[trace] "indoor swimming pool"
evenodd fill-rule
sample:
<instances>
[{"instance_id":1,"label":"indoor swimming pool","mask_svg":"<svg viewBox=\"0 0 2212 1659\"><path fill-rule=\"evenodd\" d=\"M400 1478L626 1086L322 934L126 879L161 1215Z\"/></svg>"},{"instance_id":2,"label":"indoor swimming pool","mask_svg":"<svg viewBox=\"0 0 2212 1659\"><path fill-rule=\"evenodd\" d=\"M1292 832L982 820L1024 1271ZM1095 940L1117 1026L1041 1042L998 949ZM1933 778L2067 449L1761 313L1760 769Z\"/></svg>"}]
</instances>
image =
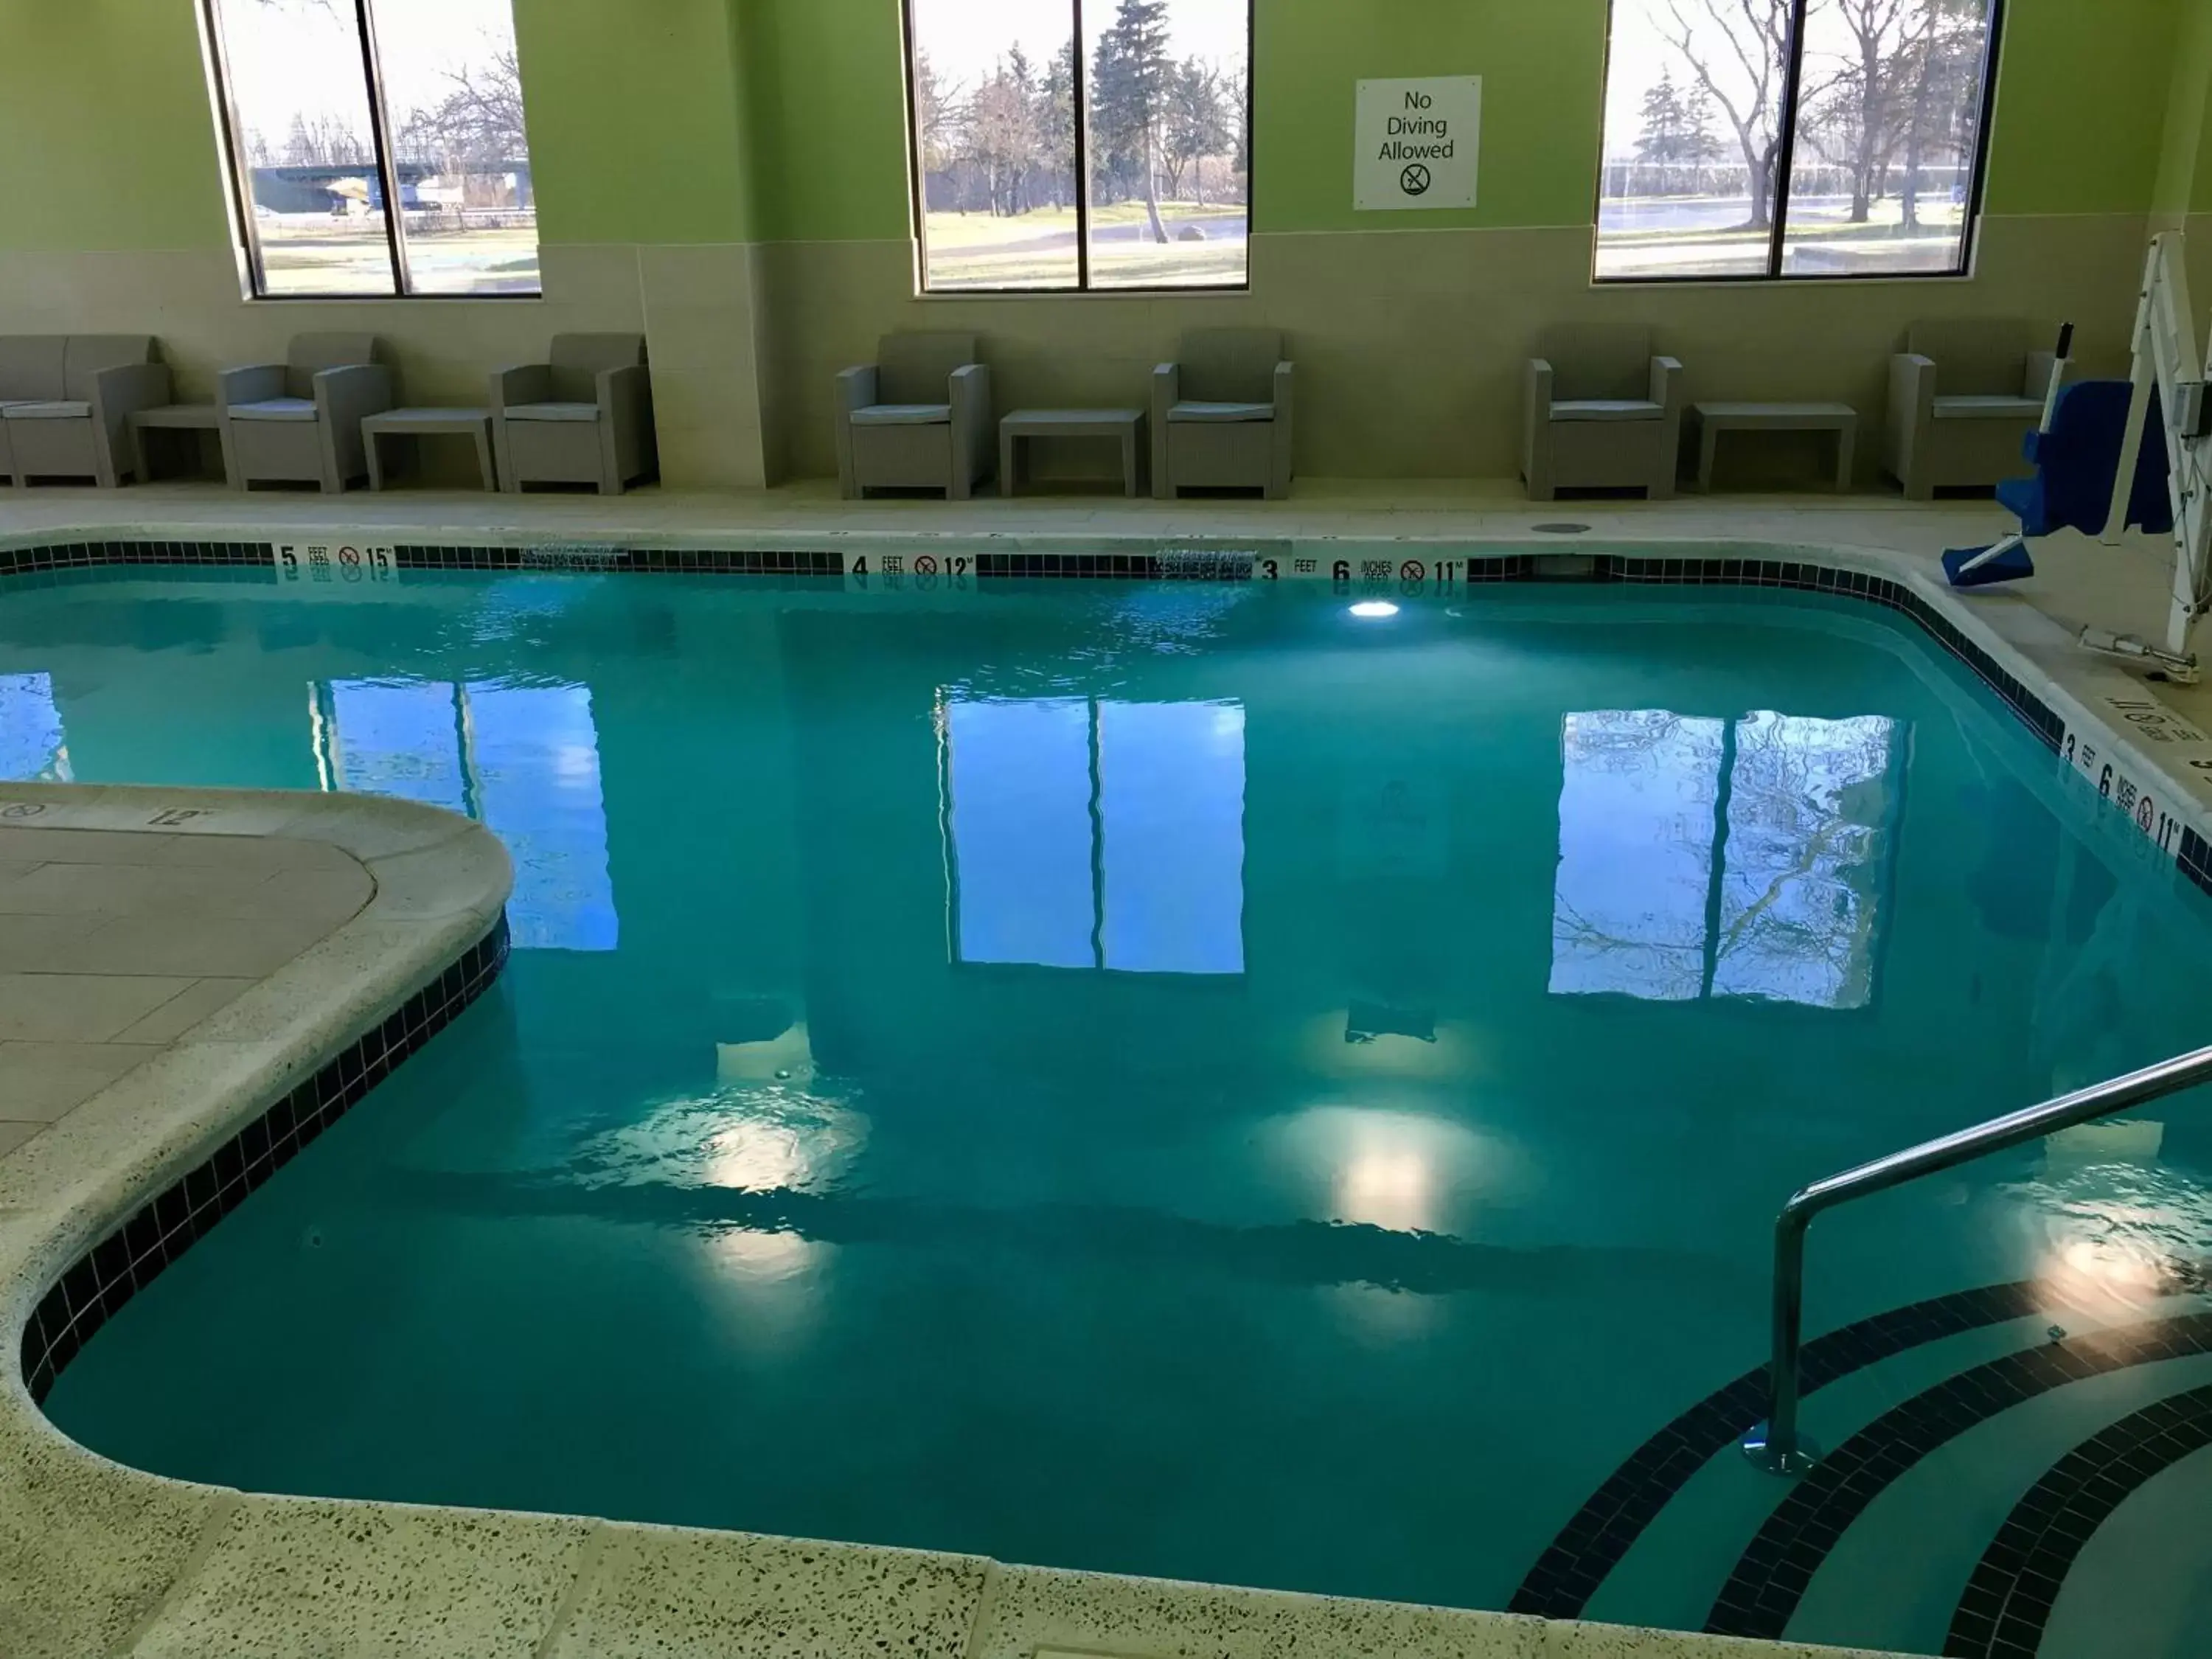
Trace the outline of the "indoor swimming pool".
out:
<instances>
[{"instance_id":1,"label":"indoor swimming pool","mask_svg":"<svg viewBox=\"0 0 2212 1659\"><path fill-rule=\"evenodd\" d=\"M106 570L21 586L0 609L0 778L366 790L444 805L484 821L514 851L513 958L494 989L99 1331L45 1402L56 1424L97 1452L161 1474L258 1490L558 1511L979 1553L1001 1560L1498 1608L1591 1495L1655 1431L1765 1358L1772 1217L1795 1188L1854 1163L2202 1043L2212 911L1960 664L1903 619L1844 599L1771 592L1531 585L1358 605L1323 584L1004 582L958 596L671 576L410 573L373 591L313 598L254 575ZM2212 1255L2212 1115L2187 1096L2161 1111L1881 1195L1814 1229L1809 1331L1992 1284L2063 1281L2124 1307L2161 1293L2166 1264ZM1698 1558L1686 1524L1596 1612L1695 1624L1745 1538Z\"/></svg>"}]
</instances>

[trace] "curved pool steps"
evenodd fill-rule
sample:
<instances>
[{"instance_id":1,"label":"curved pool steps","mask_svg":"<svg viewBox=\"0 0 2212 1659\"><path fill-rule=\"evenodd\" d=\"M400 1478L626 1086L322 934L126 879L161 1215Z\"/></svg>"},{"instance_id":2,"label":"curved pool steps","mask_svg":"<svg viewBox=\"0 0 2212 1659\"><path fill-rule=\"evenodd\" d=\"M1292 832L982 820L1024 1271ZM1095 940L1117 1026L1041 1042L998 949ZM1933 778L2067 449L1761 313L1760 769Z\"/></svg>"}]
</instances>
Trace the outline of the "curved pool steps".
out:
<instances>
[{"instance_id":1,"label":"curved pool steps","mask_svg":"<svg viewBox=\"0 0 2212 1659\"><path fill-rule=\"evenodd\" d=\"M1886 1313L1820 1338L1807 1347L1808 1426L1829 1452L1808 1476L1786 1483L1751 1469L1735 1443L1764 1410L1764 1368L1736 1378L1662 1428L1602 1484L1533 1566L1512 1603L1516 1611L1676 1626L1753 1640L1843 1643L1998 1659L2034 1653L2068 1581L2051 1569L2089 1553L2098 1526L2166 1469L2194 1458L2212 1487L2212 1319L2202 1264L2170 1263L2160 1302L2128 1322L2091 1329L2082 1310L2048 1303L2033 1284L2000 1285ZM2204 1550L2194 1547L2185 1572L2169 1560L2154 1582L2174 1603L2203 1577ZM2072 1599L2109 1611L2115 1598L2081 1585ZM2109 1644L2112 1623L2076 1617ZM2050 1646L2050 1658L2109 1650ZM2187 1628L2180 1612L2156 1627Z\"/></svg>"}]
</instances>

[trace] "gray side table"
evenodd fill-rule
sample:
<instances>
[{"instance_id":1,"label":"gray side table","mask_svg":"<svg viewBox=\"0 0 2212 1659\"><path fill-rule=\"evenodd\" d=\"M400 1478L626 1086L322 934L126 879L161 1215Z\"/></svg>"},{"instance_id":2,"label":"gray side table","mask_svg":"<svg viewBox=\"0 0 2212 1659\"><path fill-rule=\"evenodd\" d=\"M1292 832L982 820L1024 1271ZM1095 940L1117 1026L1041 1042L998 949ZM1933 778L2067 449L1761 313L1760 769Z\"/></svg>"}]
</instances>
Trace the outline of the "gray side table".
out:
<instances>
[{"instance_id":1,"label":"gray side table","mask_svg":"<svg viewBox=\"0 0 2212 1659\"><path fill-rule=\"evenodd\" d=\"M220 410L213 403L167 405L131 410L126 418L131 441L134 477L141 484L152 481L149 465L149 446L144 434L149 431L221 432Z\"/></svg>"},{"instance_id":2,"label":"gray side table","mask_svg":"<svg viewBox=\"0 0 2212 1659\"><path fill-rule=\"evenodd\" d=\"M465 435L474 438L483 487L488 491L497 490L497 474L494 457L489 410L483 408L402 408L382 411L363 418L361 423L371 490L385 489L385 475L380 455L380 439L389 436Z\"/></svg>"},{"instance_id":3,"label":"gray side table","mask_svg":"<svg viewBox=\"0 0 2212 1659\"><path fill-rule=\"evenodd\" d=\"M1700 402L1692 407L1700 426L1698 486L1701 493L1711 490L1719 435L1725 431L1827 430L1836 434L1838 455L1836 488L1839 493L1849 492L1852 483L1858 416L1853 408L1840 404L1802 403Z\"/></svg>"},{"instance_id":4,"label":"gray side table","mask_svg":"<svg viewBox=\"0 0 2212 1659\"><path fill-rule=\"evenodd\" d=\"M1125 495L1133 497L1139 494L1139 465L1146 416L1140 409L1026 409L1008 413L1000 422L1000 483L1001 495L1010 496L1017 493L1019 439L1042 437L1085 437L1113 438L1120 440Z\"/></svg>"}]
</instances>

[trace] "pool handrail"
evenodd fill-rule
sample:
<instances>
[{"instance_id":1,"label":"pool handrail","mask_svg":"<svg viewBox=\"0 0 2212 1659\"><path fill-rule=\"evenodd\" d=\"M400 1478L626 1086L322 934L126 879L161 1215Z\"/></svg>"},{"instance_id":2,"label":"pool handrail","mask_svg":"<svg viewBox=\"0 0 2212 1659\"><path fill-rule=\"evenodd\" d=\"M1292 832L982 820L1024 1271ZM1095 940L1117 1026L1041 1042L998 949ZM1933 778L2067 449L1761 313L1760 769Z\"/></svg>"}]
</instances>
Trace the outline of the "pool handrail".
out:
<instances>
[{"instance_id":1,"label":"pool handrail","mask_svg":"<svg viewBox=\"0 0 2212 1659\"><path fill-rule=\"evenodd\" d=\"M1812 1218L1828 1209L2060 1130L2113 1115L2212 1079L2212 1047L2207 1047L1893 1153L1809 1184L1790 1198L1776 1218L1767 1418L1745 1435L1741 1449L1754 1465L1777 1475L1796 1475L1812 1468L1820 1454L1799 1432L1804 1240Z\"/></svg>"}]
</instances>

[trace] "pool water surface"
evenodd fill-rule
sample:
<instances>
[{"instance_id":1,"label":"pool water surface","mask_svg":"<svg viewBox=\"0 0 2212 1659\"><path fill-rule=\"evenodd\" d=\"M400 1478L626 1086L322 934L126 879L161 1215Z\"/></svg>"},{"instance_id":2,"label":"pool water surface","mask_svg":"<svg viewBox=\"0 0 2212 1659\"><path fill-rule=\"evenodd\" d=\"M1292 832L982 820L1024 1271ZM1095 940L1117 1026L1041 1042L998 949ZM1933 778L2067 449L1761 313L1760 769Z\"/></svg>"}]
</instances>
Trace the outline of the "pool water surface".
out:
<instances>
[{"instance_id":1,"label":"pool water surface","mask_svg":"<svg viewBox=\"0 0 2212 1659\"><path fill-rule=\"evenodd\" d=\"M1656 1427L1764 1356L1771 1217L1796 1187L1855 1162L2196 1045L2212 940L2203 906L1961 669L1892 617L1817 597L1528 587L1359 616L1323 589L1062 582L905 598L677 577L435 575L319 602L258 580L105 571L9 592L0 603L0 776L380 791L483 818L515 852L514 956L498 986L100 1331L46 1402L67 1433L131 1465L251 1489L540 1510L976 1552L1014 1561L1495 1607L1591 1490ZM1824 1218L1812 1244L1810 1328L2062 1265L2204 1255L2212 1136L2179 1104L2146 1159L2010 1154Z\"/></svg>"}]
</instances>

